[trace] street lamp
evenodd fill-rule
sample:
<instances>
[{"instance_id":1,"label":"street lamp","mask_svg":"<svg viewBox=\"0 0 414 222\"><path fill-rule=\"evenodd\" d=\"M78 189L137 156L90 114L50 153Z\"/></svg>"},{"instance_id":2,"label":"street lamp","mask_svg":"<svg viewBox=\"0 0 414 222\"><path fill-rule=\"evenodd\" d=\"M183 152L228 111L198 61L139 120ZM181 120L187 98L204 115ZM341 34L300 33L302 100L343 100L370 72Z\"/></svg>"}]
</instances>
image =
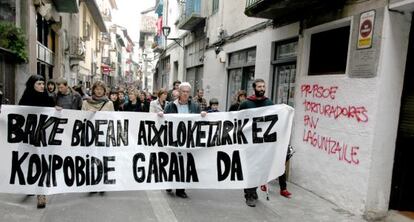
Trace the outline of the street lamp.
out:
<instances>
[{"instance_id":1,"label":"street lamp","mask_svg":"<svg viewBox=\"0 0 414 222\"><path fill-rule=\"evenodd\" d=\"M169 36L171 29L169 26L163 26L162 29L163 35L167 38Z\"/></svg>"},{"instance_id":2,"label":"street lamp","mask_svg":"<svg viewBox=\"0 0 414 222\"><path fill-rule=\"evenodd\" d=\"M165 39L165 50L167 47L167 42L169 33L170 35L171 29L169 26L163 26L162 29L163 35L165 36L164 41Z\"/></svg>"}]
</instances>

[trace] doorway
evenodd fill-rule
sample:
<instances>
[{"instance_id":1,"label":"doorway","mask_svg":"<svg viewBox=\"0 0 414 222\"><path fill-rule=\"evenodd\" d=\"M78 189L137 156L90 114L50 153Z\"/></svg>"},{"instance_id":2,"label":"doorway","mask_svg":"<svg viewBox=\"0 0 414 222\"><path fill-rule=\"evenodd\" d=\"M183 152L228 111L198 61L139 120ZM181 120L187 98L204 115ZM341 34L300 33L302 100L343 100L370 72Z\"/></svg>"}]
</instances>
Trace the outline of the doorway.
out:
<instances>
[{"instance_id":1,"label":"doorway","mask_svg":"<svg viewBox=\"0 0 414 222\"><path fill-rule=\"evenodd\" d=\"M414 162L412 159L414 155L414 86L414 60L414 22L412 22L410 33L404 81L399 122L394 161L390 202L390 209L402 211L414 211Z\"/></svg>"}]
</instances>

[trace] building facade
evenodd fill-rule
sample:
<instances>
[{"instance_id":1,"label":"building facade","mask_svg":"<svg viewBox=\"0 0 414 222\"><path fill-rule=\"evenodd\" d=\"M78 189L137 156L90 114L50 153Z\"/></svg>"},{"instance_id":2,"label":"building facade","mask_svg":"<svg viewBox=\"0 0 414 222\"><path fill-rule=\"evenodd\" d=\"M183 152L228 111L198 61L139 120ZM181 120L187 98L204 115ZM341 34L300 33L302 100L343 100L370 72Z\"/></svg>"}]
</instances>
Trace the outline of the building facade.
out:
<instances>
[{"instance_id":1,"label":"building facade","mask_svg":"<svg viewBox=\"0 0 414 222\"><path fill-rule=\"evenodd\" d=\"M141 13L141 19L139 43L139 52L138 52L140 60L139 59L140 69L142 74L142 78L140 89L146 89L150 92L152 92L159 87L157 80L157 74L154 69L157 61L155 57L154 49L159 46L156 38L157 32L157 27L158 19L162 19L162 17L158 18L153 9L152 8Z\"/></svg>"},{"instance_id":2,"label":"building facade","mask_svg":"<svg viewBox=\"0 0 414 222\"><path fill-rule=\"evenodd\" d=\"M408 160L412 153L413 136L412 110L412 59L414 42L412 28L412 12L414 8L414 1L409 0L373 1L304 1L300 0L280 1L263 1L247 0L225 1L213 0L209 1L187 1L177 7L183 9L178 19L164 14L177 1L163 1L163 26L174 27L184 32L174 36L174 40L167 40L165 50L161 52L158 73L159 80L164 59L170 70L169 87L175 79L191 81L196 88L204 88L206 98L219 98L220 110L226 110L231 105L236 91L242 89L251 94L251 84L254 79L261 78L267 82L267 96L277 103L286 103L296 108L291 143L297 150L289 165L290 181L307 189L349 211L372 219L385 216L389 209L414 211L413 197L412 161Z\"/></svg>"},{"instance_id":3,"label":"building facade","mask_svg":"<svg viewBox=\"0 0 414 222\"><path fill-rule=\"evenodd\" d=\"M101 64L102 60L101 49L102 44L100 44L101 38L101 32L106 33L107 29L100 10L96 2L94 1L86 1L80 3L79 18L79 34L82 42L83 41L85 52L84 60L80 60L77 68L76 77L78 83L82 83L86 88L90 88L93 83L94 82L102 79L101 72Z\"/></svg>"},{"instance_id":4,"label":"building facade","mask_svg":"<svg viewBox=\"0 0 414 222\"><path fill-rule=\"evenodd\" d=\"M25 36L25 50L27 54L27 62L10 62L9 58L13 58L13 54L8 57L7 65L2 68L3 72L2 78L3 86L1 90L5 91L5 98L8 103L17 103L25 88L25 83L28 77L32 74L38 74L44 76L46 80L64 76L67 68L68 58L64 52L67 46L65 43L67 41L65 34L71 31L66 22L72 22L76 20L76 15L79 11L78 0L63 1L55 0L48 1L1 1L1 7L2 13L1 22L7 21L22 29ZM4 70L7 70L7 75L4 75Z\"/></svg>"}]
</instances>

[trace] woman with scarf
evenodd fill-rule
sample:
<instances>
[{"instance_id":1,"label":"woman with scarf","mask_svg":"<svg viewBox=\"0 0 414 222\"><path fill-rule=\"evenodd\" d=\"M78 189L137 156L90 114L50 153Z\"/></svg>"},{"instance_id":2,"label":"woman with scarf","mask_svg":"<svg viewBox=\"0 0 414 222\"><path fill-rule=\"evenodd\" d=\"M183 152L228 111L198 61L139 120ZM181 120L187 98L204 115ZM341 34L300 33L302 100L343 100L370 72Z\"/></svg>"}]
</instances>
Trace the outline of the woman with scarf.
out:
<instances>
[{"instance_id":1,"label":"woman with scarf","mask_svg":"<svg viewBox=\"0 0 414 222\"><path fill-rule=\"evenodd\" d=\"M90 98L83 101L82 108L81 110L88 111L94 111L92 112L101 111L115 111L114 108L112 101L110 101L106 95L106 89L107 91L106 84L102 81L98 81L93 84L92 89L92 95ZM103 196L104 192L98 192ZM90 194L93 194L97 192L95 192L90 192Z\"/></svg>"},{"instance_id":2,"label":"woman with scarf","mask_svg":"<svg viewBox=\"0 0 414 222\"><path fill-rule=\"evenodd\" d=\"M55 105L53 98L49 96L48 92L45 88L45 80L43 76L37 75L31 75L27 81L25 90L19 102L19 105L29 106L48 107L54 107ZM45 208L47 200L45 195L37 195L37 208Z\"/></svg>"},{"instance_id":3,"label":"woman with scarf","mask_svg":"<svg viewBox=\"0 0 414 222\"><path fill-rule=\"evenodd\" d=\"M98 81L93 84L92 89L92 95L90 99L84 100L82 106L82 110L89 111L114 111L114 107L112 101L110 101L106 95L106 86L104 82L102 81Z\"/></svg>"},{"instance_id":4,"label":"woman with scarf","mask_svg":"<svg viewBox=\"0 0 414 222\"><path fill-rule=\"evenodd\" d=\"M150 106L149 111L151 113L155 113L164 112L164 109L168 101L166 101L168 95L168 91L166 89L162 88L163 89L160 89L158 93L158 97L157 99L150 102Z\"/></svg>"}]
</instances>

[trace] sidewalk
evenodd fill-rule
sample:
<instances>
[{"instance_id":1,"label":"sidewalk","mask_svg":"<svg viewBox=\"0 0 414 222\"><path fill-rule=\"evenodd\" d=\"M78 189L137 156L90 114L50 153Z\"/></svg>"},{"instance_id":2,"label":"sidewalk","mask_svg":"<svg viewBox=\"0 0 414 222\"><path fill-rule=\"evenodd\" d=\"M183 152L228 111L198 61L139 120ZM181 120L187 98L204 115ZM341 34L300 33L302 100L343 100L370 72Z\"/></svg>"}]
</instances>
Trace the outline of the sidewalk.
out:
<instances>
[{"instance_id":1,"label":"sidewalk","mask_svg":"<svg viewBox=\"0 0 414 222\"><path fill-rule=\"evenodd\" d=\"M259 190L259 200L257 205L254 209L245 205L242 190L188 190L189 199L182 199L168 194L164 191L144 191L108 192L103 195L83 193L54 195L49 197L49 203L45 209L36 209L36 197L27 197L23 195L7 194L0 194L0 221L25 221L36 222L57 221L61 222L70 221L160 221L238 221L280 221L333 222L350 221L354 222L365 221L360 217L337 207L332 203L321 198L293 184L288 184L289 191L293 194L291 200L278 195L279 188L277 182L273 182L270 187L270 201L266 200L265 193Z\"/></svg>"}]
</instances>

